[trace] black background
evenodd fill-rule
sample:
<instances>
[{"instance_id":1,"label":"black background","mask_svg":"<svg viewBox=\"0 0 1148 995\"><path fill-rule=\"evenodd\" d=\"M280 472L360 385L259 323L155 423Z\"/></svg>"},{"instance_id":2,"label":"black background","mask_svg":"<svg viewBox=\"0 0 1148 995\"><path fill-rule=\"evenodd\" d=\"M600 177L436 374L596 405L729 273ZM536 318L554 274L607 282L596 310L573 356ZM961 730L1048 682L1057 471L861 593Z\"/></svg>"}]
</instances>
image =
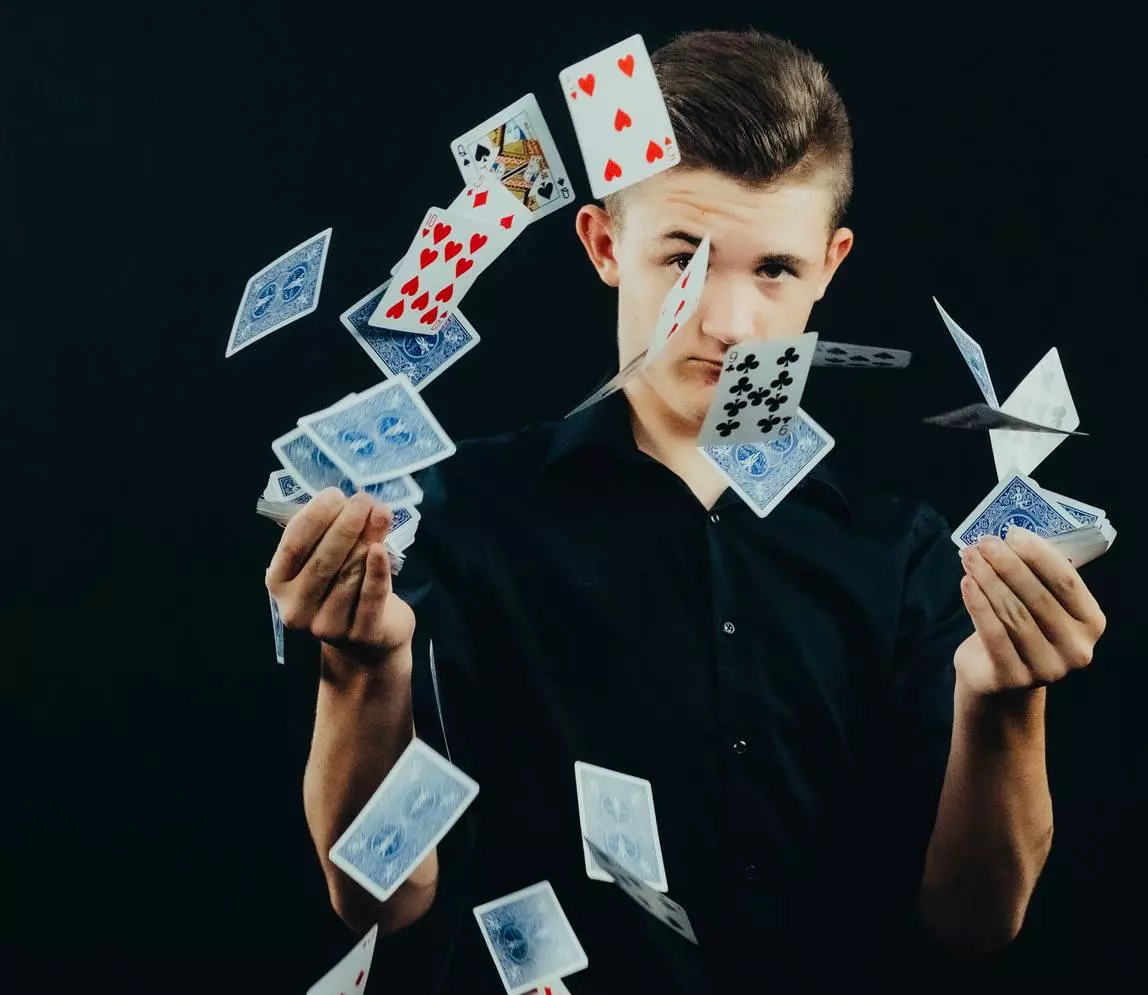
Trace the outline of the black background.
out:
<instances>
[{"instance_id":1,"label":"black background","mask_svg":"<svg viewBox=\"0 0 1148 995\"><path fill-rule=\"evenodd\" d=\"M855 248L810 322L824 337L913 349L908 372L816 372L803 403L838 439L834 459L888 486L924 497L959 522L995 479L987 437L924 427L919 419L979 396L929 298L932 293L985 348L1001 398L1052 344L1059 348L1088 438L1067 440L1035 473L1041 484L1106 507L1122 538L1083 574L1110 618L1092 667L1049 689L1049 756L1057 838L1020 940L977 977L1001 990L1038 991L1086 981L1091 991L1132 991L1145 977L1142 938L1145 666L1140 624L1139 310L1143 153L1138 141L1141 97L1131 27L1105 17L1063 25L958 6L924 14L710 3L607 10L575 7L267 4L155 4L130 14L91 6L2 14L3 114L0 125L5 273L5 488L10 500L6 660L8 882L8 991L303 991L354 942L331 910L303 818L301 792L317 675L304 654L275 665L262 574L280 532L251 511L275 460L268 444L305 413L377 381L378 371L338 322L338 314L384 278L428 204L446 205L460 187L449 140L528 90L537 94L583 203L589 188L556 78L561 68L636 31L654 48L682 29L755 26L790 37L823 59L851 111L856 147ZM482 344L424 394L456 440L562 415L615 360L613 298L587 267L567 209L533 227L476 285L465 306ZM330 225L334 228L319 311L224 361L227 336L246 278L285 250ZM410 966L435 955L433 921L382 947L376 961L379 991L419 992Z\"/></svg>"}]
</instances>

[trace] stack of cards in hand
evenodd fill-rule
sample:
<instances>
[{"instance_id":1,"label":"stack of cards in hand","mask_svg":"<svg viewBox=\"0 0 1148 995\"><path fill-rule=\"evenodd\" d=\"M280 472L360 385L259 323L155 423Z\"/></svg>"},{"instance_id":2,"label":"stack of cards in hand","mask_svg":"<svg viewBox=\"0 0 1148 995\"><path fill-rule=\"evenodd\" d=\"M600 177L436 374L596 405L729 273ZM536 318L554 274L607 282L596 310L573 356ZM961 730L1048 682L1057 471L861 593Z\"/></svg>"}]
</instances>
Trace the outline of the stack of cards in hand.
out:
<instances>
[{"instance_id":1,"label":"stack of cards in hand","mask_svg":"<svg viewBox=\"0 0 1148 995\"><path fill-rule=\"evenodd\" d=\"M982 347L955 322L934 298L936 307L985 398L985 404L972 405L925 420L931 423L949 427L988 428L999 482L951 535L957 546L972 546L985 534L1004 538L1009 528L1021 526L1049 541L1077 568L1107 552L1117 535L1103 510L1041 488L1029 475L1069 435L1076 434L1080 421L1058 353L1054 346L1032 369L1003 404L999 404Z\"/></svg>"}]
</instances>

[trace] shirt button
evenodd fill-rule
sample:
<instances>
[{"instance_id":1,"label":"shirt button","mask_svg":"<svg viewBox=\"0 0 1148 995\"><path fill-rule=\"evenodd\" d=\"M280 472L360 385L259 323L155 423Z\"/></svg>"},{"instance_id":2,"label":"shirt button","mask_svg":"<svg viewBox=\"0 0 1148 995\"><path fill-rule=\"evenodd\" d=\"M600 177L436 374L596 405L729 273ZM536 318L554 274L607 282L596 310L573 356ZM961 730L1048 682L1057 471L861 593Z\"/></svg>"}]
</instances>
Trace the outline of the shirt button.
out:
<instances>
[{"instance_id":1,"label":"shirt button","mask_svg":"<svg viewBox=\"0 0 1148 995\"><path fill-rule=\"evenodd\" d=\"M735 628L734 624L730 621L725 621L722 627L724 632L731 635L735 632Z\"/></svg>"},{"instance_id":2,"label":"shirt button","mask_svg":"<svg viewBox=\"0 0 1148 995\"><path fill-rule=\"evenodd\" d=\"M716 523L720 521L720 515L717 512L711 513L710 518L711 522Z\"/></svg>"},{"instance_id":3,"label":"shirt button","mask_svg":"<svg viewBox=\"0 0 1148 995\"><path fill-rule=\"evenodd\" d=\"M743 740L738 739L733 745L733 749L736 754L741 755L747 751L749 745Z\"/></svg>"},{"instance_id":4,"label":"shirt button","mask_svg":"<svg viewBox=\"0 0 1148 995\"><path fill-rule=\"evenodd\" d=\"M743 872L745 879L751 881L757 879L758 867L754 864L748 864L744 867Z\"/></svg>"}]
</instances>

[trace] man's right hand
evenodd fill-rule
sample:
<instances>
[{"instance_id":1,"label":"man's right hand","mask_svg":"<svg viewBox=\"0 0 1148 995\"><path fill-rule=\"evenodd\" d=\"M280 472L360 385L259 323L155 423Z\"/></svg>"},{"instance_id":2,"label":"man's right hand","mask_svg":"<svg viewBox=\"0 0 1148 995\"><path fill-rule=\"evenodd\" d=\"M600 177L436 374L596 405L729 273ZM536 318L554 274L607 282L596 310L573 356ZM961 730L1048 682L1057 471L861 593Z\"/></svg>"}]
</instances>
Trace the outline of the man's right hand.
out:
<instances>
[{"instance_id":1,"label":"man's right hand","mask_svg":"<svg viewBox=\"0 0 1148 995\"><path fill-rule=\"evenodd\" d=\"M287 525L264 578L267 588L276 601L286 628L305 630L352 661L370 666L382 662L392 650L410 642L415 628L415 613L392 590L389 558L383 543L392 521L392 510L361 492L348 499L335 487L322 490Z\"/></svg>"}]
</instances>

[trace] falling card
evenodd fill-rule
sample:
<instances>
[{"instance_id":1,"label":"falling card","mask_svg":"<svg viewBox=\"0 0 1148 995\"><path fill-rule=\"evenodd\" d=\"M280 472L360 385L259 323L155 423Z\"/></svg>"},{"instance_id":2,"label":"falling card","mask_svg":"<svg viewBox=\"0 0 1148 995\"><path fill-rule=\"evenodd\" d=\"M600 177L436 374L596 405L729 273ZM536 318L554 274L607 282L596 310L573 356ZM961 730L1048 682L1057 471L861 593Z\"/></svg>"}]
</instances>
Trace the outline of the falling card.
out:
<instances>
[{"instance_id":1,"label":"falling card","mask_svg":"<svg viewBox=\"0 0 1148 995\"><path fill-rule=\"evenodd\" d=\"M378 927L377 922L342 960L308 990L307 995L362 995L365 991L377 939Z\"/></svg>"},{"instance_id":2,"label":"falling card","mask_svg":"<svg viewBox=\"0 0 1148 995\"><path fill-rule=\"evenodd\" d=\"M710 236L706 235L684 270L672 286L664 299L655 329L643 363L643 368L647 367L664 348L672 336L693 317L699 304L707 273L710 247Z\"/></svg>"},{"instance_id":3,"label":"falling card","mask_svg":"<svg viewBox=\"0 0 1148 995\"><path fill-rule=\"evenodd\" d=\"M817 337L817 332L809 332L795 338L775 339L747 339L727 351L723 370L715 386L710 406L698 437L698 446L724 446L744 442L762 444L787 433L799 405L807 381Z\"/></svg>"},{"instance_id":4,"label":"falling card","mask_svg":"<svg viewBox=\"0 0 1148 995\"><path fill-rule=\"evenodd\" d=\"M602 198L676 165L680 156L668 113L641 35L635 35L563 70L559 76L584 160L594 197Z\"/></svg>"},{"instance_id":5,"label":"falling card","mask_svg":"<svg viewBox=\"0 0 1148 995\"><path fill-rule=\"evenodd\" d=\"M974 377L986 400L992 407L999 407L996 394L992 383L984 353L980 345L957 325L934 297L933 301L961 354Z\"/></svg>"},{"instance_id":6,"label":"falling card","mask_svg":"<svg viewBox=\"0 0 1148 995\"><path fill-rule=\"evenodd\" d=\"M1050 428L1048 432L1017 431L1006 429L989 431L998 480L1011 473L1031 474L1064 440L1066 432L1072 432L1078 428L1080 422L1057 350L1054 346L1030 371L1000 407L1001 412Z\"/></svg>"},{"instance_id":7,"label":"falling card","mask_svg":"<svg viewBox=\"0 0 1148 995\"><path fill-rule=\"evenodd\" d=\"M911 352L904 350L819 340L815 348L812 365L817 366L868 369L899 369L908 367L911 360Z\"/></svg>"},{"instance_id":8,"label":"falling card","mask_svg":"<svg viewBox=\"0 0 1148 995\"><path fill-rule=\"evenodd\" d=\"M506 233L474 218L432 207L424 218L390 286L368 322L371 326L427 334L436 331L443 325L480 273L493 261L506 245Z\"/></svg>"},{"instance_id":9,"label":"falling card","mask_svg":"<svg viewBox=\"0 0 1148 995\"><path fill-rule=\"evenodd\" d=\"M225 358L293 321L316 310L332 229L328 228L288 251L251 278L248 282L235 317L225 354Z\"/></svg>"},{"instance_id":10,"label":"falling card","mask_svg":"<svg viewBox=\"0 0 1148 995\"><path fill-rule=\"evenodd\" d=\"M489 176L526 211L526 224L574 201L574 192L556 145L533 93L529 93L453 141L452 149L463 178L468 184L478 175Z\"/></svg>"},{"instance_id":11,"label":"falling card","mask_svg":"<svg viewBox=\"0 0 1148 995\"><path fill-rule=\"evenodd\" d=\"M532 219L530 213L504 186L491 176L479 173L456 197L447 210L453 213L470 217L486 225L495 227L505 233L502 251L528 226Z\"/></svg>"},{"instance_id":12,"label":"falling card","mask_svg":"<svg viewBox=\"0 0 1148 995\"><path fill-rule=\"evenodd\" d=\"M1003 408L994 408L983 402L976 402L961 408L924 418L924 423L942 427L977 430L1006 429L1010 432L1047 433L1066 435L1087 436L1087 433L1026 420L1008 413Z\"/></svg>"}]
</instances>

